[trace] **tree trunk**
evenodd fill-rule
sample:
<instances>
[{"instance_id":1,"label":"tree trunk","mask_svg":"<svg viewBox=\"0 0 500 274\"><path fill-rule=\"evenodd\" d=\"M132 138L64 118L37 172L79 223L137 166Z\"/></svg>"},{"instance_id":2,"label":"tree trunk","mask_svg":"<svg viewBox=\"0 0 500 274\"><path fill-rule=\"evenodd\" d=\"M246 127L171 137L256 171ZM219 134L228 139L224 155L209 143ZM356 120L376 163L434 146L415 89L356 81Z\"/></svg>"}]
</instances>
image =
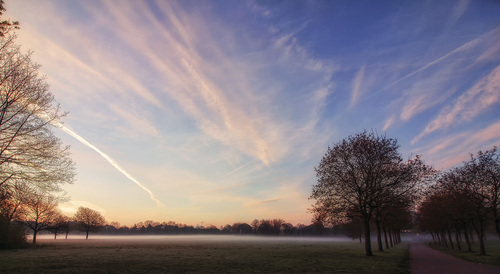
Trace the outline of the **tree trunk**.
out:
<instances>
[{"instance_id":1,"label":"tree trunk","mask_svg":"<svg viewBox=\"0 0 500 274\"><path fill-rule=\"evenodd\" d=\"M35 228L33 232L33 237L32 244L36 244L36 241L37 231Z\"/></svg>"},{"instance_id":2,"label":"tree trunk","mask_svg":"<svg viewBox=\"0 0 500 274\"><path fill-rule=\"evenodd\" d=\"M500 238L500 219L498 215L498 211L495 207L493 211L495 225L495 229L499 238Z\"/></svg>"},{"instance_id":3,"label":"tree trunk","mask_svg":"<svg viewBox=\"0 0 500 274\"><path fill-rule=\"evenodd\" d=\"M474 235L472 230L469 231L470 240L472 244L475 244Z\"/></svg>"},{"instance_id":4,"label":"tree trunk","mask_svg":"<svg viewBox=\"0 0 500 274\"><path fill-rule=\"evenodd\" d=\"M448 229L447 234L448 234L448 238L450 245L451 249L454 249L454 247L451 234L451 230Z\"/></svg>"},{"instance_id":5,"label":"tree trunk","mask_svg":"<svg viewBox=\"0 0 500 274\"><path fill-rule=\"evenodd\" d=\"M385 225L386 224L382 224L382 226L384 234L384 240L386 248L387 249L389 249L389 245L387 235L388 237L387 232Z\"/></svg>"},{"instance_id":6,"label":"tree trunk","mask_svg":"<svg viewBox=\"0 0 500 274\"><path fill-rule=\"evenodd\" d=\"M472 252L471 242L469 236L468 230L467 229L465 224L464 227L464 236L467 246L467 250L468 252Z\"/></svg>"},{"instance_id":7,"label":"tree trunk","mask_svg":"<svg viewBox=\"0 0 500 274\"><path fill-rule=\"evenodd\" d=\"M377 239L378 251L384 252L383 248L381 234L380 221L375 221L376 226L377 230Z\"/></svg>"},{"instance_id":8,"label":"tree trunk","mask_svg":"<svg viewBox=\"0 0 500 274\"><path fill-rule=\"evenodd\" d=\"M392 229L389 229L389 236L390 246L393 247L394 247L393 236Z\"/></svg>"},{"instance_id":9,"label":"tree trunk","mask_svg":"<svg viewBox=\"0 0 500 274\"><path fill-rule=\"evenodd\" d=\"M365 252L366 256L373 256L372 250L371 247L370 228L370 219L366 217L364 219L364 223L365 241Z\"/></svg>"},{"instance_id":10,"label":"tree trunk","mask_svg":"<svg viewBox=\"0 0 500 274\"><path fill-rule=\"evenodd\" d=\"M461 248L460 237L460 231L457 227L456 229L455 238L458 251L459 250L463 249Z\"/></svg>"},{"instance_id":11,"label":"tree trunk","mask_svg":"<svg viewBox=\"0 0 500 274\"><path fill-rule=\"evenodd\" d=\"M36 221L33 228L33 238L32 243L33 245L36 244L36 239L38 228L38 224Z\"/></svg>"},{"instance_id":12,"label":"tree trunk","mask_svg":"<svg viewBox=\"0 0 500 274\"><path fill-rule=\"evenodd\" d=\"M445 234L442 230L440 233L440 236L444 247L448 248L448 244L446 239Z\"/></svg>"},{"instance_id":13,"label":"tree trunk","mask_svg":"<svg viewBox=\"0 0 500 274\"><path fill-rule=\"evenodd\" d=\"M86 229L86 241L88 239L89 231L91 229Z\"/></svg>"},{"instance_id":14,"label":"tree trunk","mask_svg":"<svg viewBox=\"0 0 500 274\"><path fill-rule=\"evenodd\" d=\"M484 243L484 226L483 221L480 221L479 224L478 238L480 247L480 255L484 256L485 255L486 255Z\"/></svg>"}]
</instances>

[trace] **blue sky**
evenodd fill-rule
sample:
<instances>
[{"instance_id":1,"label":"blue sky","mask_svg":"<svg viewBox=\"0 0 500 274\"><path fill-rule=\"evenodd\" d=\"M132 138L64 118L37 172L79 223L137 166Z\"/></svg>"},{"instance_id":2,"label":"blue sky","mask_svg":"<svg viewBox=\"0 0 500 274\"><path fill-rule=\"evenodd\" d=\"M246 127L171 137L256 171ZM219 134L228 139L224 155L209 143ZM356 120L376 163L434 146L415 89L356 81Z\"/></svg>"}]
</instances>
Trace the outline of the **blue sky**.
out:
<instances>
[{"instance_id":1,"label":"blue sky","mask_svg":"<svg viewBox=\"0 0 500 274\"><path fill-rule=\"evenodd\" d=\"M282 218L292 223L310 223L311 216L305 211L313 201L308 200L315 177L314 169L328 147L348 136L368 129L398 140L404 157L421 153L425 161L439 169L446 169L466 159L470 153L500 145L500 3L492 1L146 1L8 0L6 16L21 22L18 39L24 50L34 50L33 59L40 64L56 99L69 114L56 134L71 147L78 174L75 184L64 187L72 201L60 206L70 215L81 205L100 210L108 220L128 225L144 220L173 221L191 224L215 225L266 218Z\"/></svg>"}]
</instances>

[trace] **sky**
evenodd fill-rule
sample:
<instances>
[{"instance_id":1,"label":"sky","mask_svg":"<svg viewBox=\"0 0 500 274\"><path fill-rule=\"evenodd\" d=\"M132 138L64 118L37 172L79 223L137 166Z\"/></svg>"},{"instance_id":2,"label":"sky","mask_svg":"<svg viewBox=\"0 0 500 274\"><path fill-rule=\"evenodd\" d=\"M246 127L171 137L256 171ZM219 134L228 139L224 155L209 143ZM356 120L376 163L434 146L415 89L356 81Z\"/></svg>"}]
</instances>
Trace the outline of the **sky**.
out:
<instances>
[{"instance_id":1,"label":"sky","mask_svg":"<svg viewBox=\"0 0 500 274\"><path fill-rule=\"evenodd\" d=\"M32 59L39 64L56 100L68 114L54 133L70 148L78 173L74 184L62 186L72 200L60 205L65 214L72 215L80 205L101 211L107 220L129 225L145 220L170 221L192 225L223 225L260 219L281 218L293 224L310 224L312 215L306 211L314 201L308 199L316 179L314 169L329 147L349 136L366 130L397 139L404 158L420 154L426 163L442 170L458 165L472 154L500 144L500 2L491 0L465 1L221 1L45 0L7 0L5 18L21 21L17 40L24 51L33 50Z\"/></svg>"}]
</instances>

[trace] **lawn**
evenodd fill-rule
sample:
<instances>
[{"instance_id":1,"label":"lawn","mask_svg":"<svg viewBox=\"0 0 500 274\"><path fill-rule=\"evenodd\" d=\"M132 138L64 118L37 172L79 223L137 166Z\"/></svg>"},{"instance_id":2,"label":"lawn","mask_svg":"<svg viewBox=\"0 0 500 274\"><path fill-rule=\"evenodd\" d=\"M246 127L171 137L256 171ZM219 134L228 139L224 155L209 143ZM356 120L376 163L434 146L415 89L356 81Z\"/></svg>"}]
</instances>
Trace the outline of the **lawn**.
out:
<instances>
[{"instance_id":1,"label":"lawn","mask_svg":"<svg viewBox=\"0 0 500 274\"><path fill-rule=\"evenodd\" d=\"M25 249L0 251L0 272L16 273L163 273L274 273L278 272L301 273L409 273L409 259L408 244L401 244L396 248L383 252L375 252L373 257L364 256L363 246L357 242L310 238L279 238L215 236L157 237L152 236L139 238L127 237L117 237L97 238L86 240L81 239L55 240L41 239L38 247Z\"/></svg>"},{"instance_id":2,"label":"lawn","mask_svg":"<svg viewBox=\"0 0 500 274\"><path fill-rule=\"evenodd\" d=\"M500 265L500 240L488 240L485 242L486 256L479 256L479 245L476 240L476 243L472 245L473 252L468 252L464 250L460 250L447 248L436 245L431 244L430 246L438 250L442 251L459 258L469 261L477 263L496 265ZM466 248L465 247L465 243L462 243L462 249Z\"/></svg>"}]
</instances>

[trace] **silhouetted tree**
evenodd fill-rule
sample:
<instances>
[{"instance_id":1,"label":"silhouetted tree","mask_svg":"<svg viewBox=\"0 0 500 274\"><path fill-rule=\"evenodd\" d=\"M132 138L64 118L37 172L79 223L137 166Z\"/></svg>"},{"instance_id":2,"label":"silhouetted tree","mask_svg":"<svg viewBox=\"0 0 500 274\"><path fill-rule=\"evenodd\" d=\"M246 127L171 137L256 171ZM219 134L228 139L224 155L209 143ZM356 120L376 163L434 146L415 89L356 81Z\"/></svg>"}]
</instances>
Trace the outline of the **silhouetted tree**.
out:
<instances>
[{"instance_id":1,"label":"silhouetted tree","mask_svg":"<svg viewBox=\"0 0 500 274\"><path fill-rule=\"evenodd\" d=\"M375 210L393 200L398 200L412 192L417 192L423 178L434 173L431 168L425 165L418 156L405 162L398 152L397 140L376 135L365 131L354 136L350 136L330 148L315 169L317 176L317 184L313 186L311 198L317 200L311 211L324 215L324 220L332 224L344 223L349 220L351 212L363 219L365 240L365 252L368 257L372 255L370 232L370 226Z\"/></svg>"},{"instance_id":2,"label":"silhouetted tree","mask_svg":"<svg viewBox=\"0 0 500 274\"><path fill-rule=\"evenodd\" d=\"M19 45L16 44L16 37L12 30L18 28L18 23L3 19L0 23L0 214L3 223L9 226L21 207L16 192L20 184L29 185L28 190L46 192L59 191L61 184L72 183L75 175L74 165L69 156L69 147L63 146L62 141L53 134L52 125L61 126L61 120L65 115L50 92L44 77L39 74L39 66L31 60L31 52L22 53ZM4 11L4 2L0 0L0 17ZM0 233L10 230L1 229ZM4 234L0 238L6 238Z\"/></svg>"},{"instance_id":3,"label":"silhouetted tree","mask_svg":"<svg viewBox=\"0 0 500 274\"><path fill-rule=\"evenodd\" d=\"M495 225L495 230L500 238L500 155L498 154L497 147L493 147L493 148L484 152L483 151L479 151L476 156L471 154L471 158L467 163L470 173L474 174L474 178L473 178L478 186L475 192L479 196L484 198L486 203L485 206L490 209Z\"/></svg>"},{"instance_id":4,"label":"silhouetted tree","mask_svg":"<svg viewBox=\"0 0 500 274\"><path fill-rule=\"evenodd\" d=\"M253 231L252 227L249 224L245 223L234 223L232 227L232 232L238 234L251 234Z\"/></svg>"},{"instance_id":5,"label":"silhouetted tree","mask_svg":"<svg viewBox=\"0 0 500 274\"><path fill-rule=\"evenodd\" d=\"M85 207L79 207L75 215L75 221L78 222L82 230L86 232L86 239L88 239L89 232L92 231L96 231L98 230L105 225L105 219L98 211Z\"/></svg>"},{"instance_id":6,"label":"silhouetted tree","mask_svg":"<svg viewBox=\"0 0 500 274\"><path fill-rule=\"evenodd\" d=\"M345 235L350 238L354 240L355 239L359 239L360 243L362 242L363 232L364 234L363 224L363 220L359 218L354 218L349 221L343 224L342 226L342 230Z\"/></svg>"},{"instance_id":7,"label":"silhouetted tree","mask_svg":"<svg viewBox=\"0 0 500 274\"><path fill-rule=\"evenodd\" d=\"M0 21L0 37L3 37L10 32L15 29L19 29L19 22L15 21L7 20L4 20ZM4 7L4 1L2 0L0 0L0 17L2 16L4 11L6 11L6 9Z\"/></svg>"},{"instance_id":8,"label":"silhouetted tree","mask_svg":"<svg viewBox=\"0 0 500 274\"><path fill-rule=\"evenodd\" d=\"M296 229L291 223L283 222L281 226L281 234L284 235L290 236L291 235L295 235L296 233Z\"/></svg>"},{"instance_id":9,"label":"silhouetted tree","mask_svg":"<svg viewBox=\"0 0 500 274\"><path fill-rule=\"evenodd\" d=\"M257 228L257 233L259 234L266 235L270 235L274 234L273 229L273 225L271 220L266 220L262 219L264 220L260 220L258 230Z\"/></svg>"},{"instance_id":10,"label":"silhouetted tree","mask_svg":"<svg viewBox=\"0 0 500 274\"><path fill-rule=\"evenodd\" d=\"M33 236L32 243L35 244L36 242L38 232L45 230L49 230L50 228L61 213L58 207L58 203L56 198L45 193L31 193L29 197L26 199L25 208L26 208L25 215L23 221L26 226L33 231Z\"/></svg>"},{"instance_id":11,"label":"silhouetted tree","mask_svg":"<svg viewBox=\"0 0 500 274\"><path fill-rule=\"evenodd\" d=\"M251 223L251 227L252 227L254 233L258 233L257 232L259 225L260 224L258 219L254 219Z\"/></svg>"},{"instance_id":12,"label":"silhouetted tree","mask_svg":"<svg viewBox=\"0 0 500 274\"><path fill-rule=\"evenodd\" d=\"M467 213L469 213L471 218L471 223L478 236L480 255L486 255L484 243L486 221L491 218L491 208L488 203L487 196L489 192L482 183L479 177L481 176L477 171L471 162L466 162L463 166L455 169L447 175L452 177L448 179L448 183L453 183L452 190L462 197L466 201L468 208Z\"/></svg>"},{"instance_id":13,"label":"silhouetted tree","mask_svg":"<svg viewBox=\"0 0 500 274\"><path fill-rule=\"evenodd\" d=\"M61 214L58 214L53 220L48 230L54 233L54 239L57 239L57 235L61 232L65 232L65 238L67 238L69 231L70 222L70 218Z\"/></svg>"},{"instance_id":14,"label":"silhouetted tree","mask_svg":"<svg viewBox=\"0 0 500 274\"><path fill-rule=\"evenodd\" d=\"M2 194L3 198L1 200L1 214L4 220L9 224L16 219L21 219L25 212L26 208L24 205L27 203L28 199L34 190L29 184L21 182L17 182L9 186L9 191L5 190Z\"/></svg>"},{"instance_id":15,"label":"silhouetted tree","mask_svg":"<svg viewBox=\"0 0 500 274\"><path fill-rule=\"evenodd\" d=\"M440 244L454 248L451 232L454 228L457 248L461 248L459 239L462 232L470 252L473 238L469 239L468 227L472 226L476 232L479 243L479 255L486 255L484 243L486 223L492 218L495 223L495 228L498 234L499 227L500 185L500 164L496 146L494 148L485 152L480 151L475 155L471 154L470 159L461 165L443 173L420 207L421 217L421 226L432 231L435 240Z\"/></svg>"},{"instance_id":16,"label":"silhouetted tree","mask_svg":"<svg viewBox=\"0 0 500 274\"><path fill-rule=\"evenodd\" d=\"M24 54L20 52L19 46L15 44L15 37L9 36L0 38L0 165L1 169L0 178L0 187L8 190L13 183L20 181L30 184L46 191L53 191L60 190L60 185L64 183L72 183L74 178L74 165L69 156L69 148L62 145L61 140L53 134L51 124L59 125L61 118L65 115L55 101L44 79L38 72L40 66L31 62L30 53Z\"/></svg>"}]
</instances>

